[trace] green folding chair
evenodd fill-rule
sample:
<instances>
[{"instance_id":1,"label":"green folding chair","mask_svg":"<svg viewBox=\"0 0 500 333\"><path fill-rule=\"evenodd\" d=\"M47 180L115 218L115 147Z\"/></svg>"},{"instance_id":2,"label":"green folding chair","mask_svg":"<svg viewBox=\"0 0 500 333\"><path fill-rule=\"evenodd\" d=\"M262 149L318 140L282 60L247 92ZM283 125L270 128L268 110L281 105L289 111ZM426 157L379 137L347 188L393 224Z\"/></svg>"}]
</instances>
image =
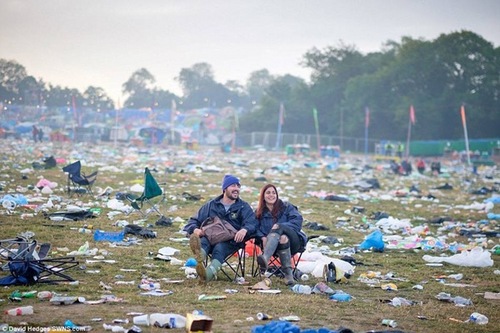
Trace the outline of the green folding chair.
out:
<instances>
[{"instance_id":1,"label":"green folding chair","mask_svg":"<svg viewBox=\"0 0 500 333\"><path fill-rule=\"evenodd\" d=\"M144 189L143 193L139 197L128 194L125 196L127 200L129 200L131 206L144 217L147 217L150 213L155 212L161 217L164 215L159 211L159 207L166 199L164 192L158 183L152 175L149 169L146 166L144 176ZM155 203L152 199L162 196L162 199ZM150 206L148 208L144 206Z\"/></svg>"}]
</instances>

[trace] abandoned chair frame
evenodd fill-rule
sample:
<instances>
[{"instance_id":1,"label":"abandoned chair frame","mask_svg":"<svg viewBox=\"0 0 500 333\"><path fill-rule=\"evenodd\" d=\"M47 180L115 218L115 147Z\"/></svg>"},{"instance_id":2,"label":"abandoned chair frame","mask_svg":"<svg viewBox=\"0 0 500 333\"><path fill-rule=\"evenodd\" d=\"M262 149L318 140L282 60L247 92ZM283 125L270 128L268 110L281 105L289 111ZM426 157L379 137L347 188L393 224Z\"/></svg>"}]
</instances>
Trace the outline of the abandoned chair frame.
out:
<instances>
[{"instance_id":1,"label":"abandoned chair frame","mask_svg":"<svg viewBox=\"0 0 500 333\"><path fill-rule=\"evenodd\" d=\"M15 238L0 240L0 258L7 261L0 268L3 271L11 271L11 275L15 267L21 265L29 266L30 269L35 271L39 274L33 282L42 283L47 283L68 282L75 281L72 277L65 273L66 270L78 266L79 262L72 256L53 258L47 257L51 247L50 243L43 243L38 246L37 241L33 239L29 239L25 237L19 236Z\"/></svg>"}]
</instances>

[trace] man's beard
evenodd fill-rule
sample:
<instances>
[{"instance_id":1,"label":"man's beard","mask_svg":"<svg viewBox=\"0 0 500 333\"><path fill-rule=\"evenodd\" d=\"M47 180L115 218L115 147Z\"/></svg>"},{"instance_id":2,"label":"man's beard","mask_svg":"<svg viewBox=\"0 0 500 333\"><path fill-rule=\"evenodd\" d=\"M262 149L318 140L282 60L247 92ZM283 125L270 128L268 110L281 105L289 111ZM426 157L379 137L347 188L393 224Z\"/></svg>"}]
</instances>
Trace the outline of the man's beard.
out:
<instances>
[{"instance_id":1,"label":"man's beard","mask_svg":"<svg viewBox=\"0 0 500 333\"><path fill-rule=\"evenodd\" d=\"M226 196L228 199L235 200L239 197L239 191L232 191L226 190Z\"/></svg>"}]
</instances>

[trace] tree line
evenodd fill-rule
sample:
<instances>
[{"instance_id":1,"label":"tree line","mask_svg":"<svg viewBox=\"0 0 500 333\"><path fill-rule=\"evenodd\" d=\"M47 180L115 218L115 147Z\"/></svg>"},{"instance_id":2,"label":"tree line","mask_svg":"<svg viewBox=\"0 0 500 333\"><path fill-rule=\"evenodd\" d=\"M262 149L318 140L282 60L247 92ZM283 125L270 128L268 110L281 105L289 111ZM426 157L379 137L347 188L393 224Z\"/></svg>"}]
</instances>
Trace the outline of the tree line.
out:
<instances>
[{"instance_id":1,"label":"tree line","mask_svg":"<svg viewBox=\"0 0 500 333\"><path fill-rule=\"evenodd\" d=\"M399 42L387 40L381 51L365 54L358 51L355 46L342 43L320 49L313 47L303 55L300 65L311 70L310 82L292 75L272 75L266 68L251 72L246 82L228 81L223 84L215 80L213 67L207 63L198 63L189 68L183 68L175 79L182 89L182 97L157 86L155 77L145 68L137 69L121 87L126 98L121 107L138 108L171 108L174 101L179 111L205 107L214 108L233 106L239 113L239 132L275 131L278 123L280 104L285 108L282 131L292 133L316 133L312 110L316 108L319 121L319 131L322 135L364 137L367 111L369 110L369 137L377 139L401 140L406 137L410 106L414 107L416 121L412 128L412 139L421 140L456 139L463 136L460 109L463 104L467 115L467 125L470 138L498 138L500 123L500 49L470 30L441 35L431 41L403 36ZM12 60L0 59L0 102L28 105L43 105L47 107L76 106L97 112L117 107L102 88L90 86L84 91L50 84L30 76L22 65Z\"/></svg>"}]
</instances>

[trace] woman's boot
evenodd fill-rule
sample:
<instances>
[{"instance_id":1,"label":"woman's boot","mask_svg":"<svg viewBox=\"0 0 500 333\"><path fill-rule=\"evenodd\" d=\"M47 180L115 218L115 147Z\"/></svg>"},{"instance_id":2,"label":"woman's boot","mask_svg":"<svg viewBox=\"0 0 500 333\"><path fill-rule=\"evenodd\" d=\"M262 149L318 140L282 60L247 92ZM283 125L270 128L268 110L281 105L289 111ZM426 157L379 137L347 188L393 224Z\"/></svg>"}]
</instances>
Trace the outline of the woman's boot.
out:
<instances>
[{"instance_id":1,"label":"woman's boot","mask_svg":"<svg viewBox=\"0 0 500 333\"><path fill-rule=\"evenodd\" d=\"M264 248L263 254L258 256L257 258L257 262L260 268L260 272L263 273L267 272L268 266L268 262L275 252L277 247L278 247L280 235L276 234L278 233L273 233L268 234L266 244Z\"/></svg>"},{"instance_id":2,"label":"woman's boot","mask_svg":"<svg viewBox=\"0 0 500 333\"><path fill-rule=\"evenodd\" d=\"M287 287L288 286L293 285L295 282L292 269L291 260L291 254L289 246L288 248L279 250L278 253L280 259L282 271L283 271Z\"/></svg>"}]
</instances>

